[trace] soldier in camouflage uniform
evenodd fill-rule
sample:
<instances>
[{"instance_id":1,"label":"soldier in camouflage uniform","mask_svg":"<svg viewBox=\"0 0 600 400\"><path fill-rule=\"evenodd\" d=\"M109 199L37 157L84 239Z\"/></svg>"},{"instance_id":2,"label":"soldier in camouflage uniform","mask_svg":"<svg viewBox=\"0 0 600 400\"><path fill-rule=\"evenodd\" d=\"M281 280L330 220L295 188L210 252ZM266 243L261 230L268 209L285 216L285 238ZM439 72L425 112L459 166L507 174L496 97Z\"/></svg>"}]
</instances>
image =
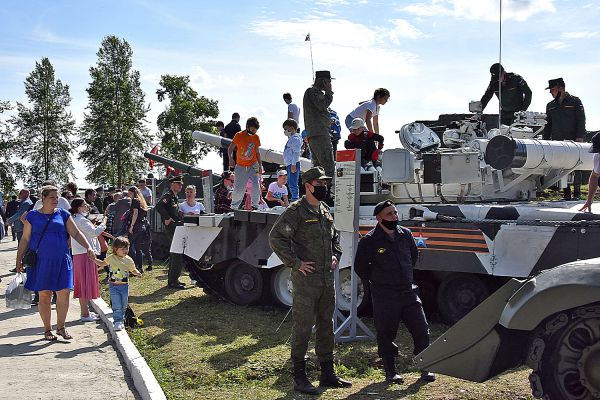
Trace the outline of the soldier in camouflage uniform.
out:
<instances>
[{"instance_id":1,"label":"soldier in camouflage uniform","mask_svg":"<svg viewBox=\"0 0 600 400\"><path fill-rule=\"evenodd\" d=\"M505 125L510 125L515 121L514 113L518 111L525 111L529 107L532 97L532 92L525 80L520 75L508 72L505 72L504 68L499 63L495 63L490 67L491 79L485 93L481 99L482 107L484 110L494 93L498 97L499 82L501 82L502 91L501 94L501 123Z\"/></svg>"},{"instance_id":2,"label":"soldier in camouflage uniform","mask_svg":"<svg viewBox=\"0 0 600 400\"><path fill-rule=\"evenodd\" d=\"M291 277L293 285L293 300L292 315L294 323L292 333L291 356L294 366L294 389L304 393L315 394L320 393L306 377L306 354L313 324L316 326L315 352L321 365L320 385L331 387L349 387L351 383L342 379L335 374L333 367L334 336L332 319L335 306L335 296L333 270L337 267L341 254L338 233L333 224L333 218L327 205L323 201L327 193L327 184L331 179L321 167L314 167L303 173L302 177L307 193L300 199L292 203L281 215L273 227L269 239L271 247L287 268L292 268Z\"/></svg>"},{"instance_id":3,"label":"soldier in camouflage uniform","mask_svg":"<svg viewBox=\"0 0 600 400\"><path fill-rule=\"evenodd\" d=\"M316 71L314 84L306 90L303 98L304 118L305 128L308 136L308 140L314 166L322 166L328 176L333 176L335 165L333 153L333 147L330 134L331 119L329 110L328 108L332 102L333 98L333 93L331 85L331 75L329 71Z\"/></svg>"},{"instance_id":4,"label":"soldier in camouflage uniform","mask_svg":"<svg viewBox=\"0 0 600 400\"><path fill-rule=\"evenodd\" d=\"M176 226L182 222L181 215L179 208L179 203L177 195L181 190L183 186L183 181L180 175L170 179L170 190L163 195L156 204L155 209L160 214L165 226L165 233L169 239L169 247L173 238ZM182 254L170 253L170 263L168 275L168 287L175 289L182 289L186 286L178 280L181 274L183 263Z\"/></svg>"}]
</instances>

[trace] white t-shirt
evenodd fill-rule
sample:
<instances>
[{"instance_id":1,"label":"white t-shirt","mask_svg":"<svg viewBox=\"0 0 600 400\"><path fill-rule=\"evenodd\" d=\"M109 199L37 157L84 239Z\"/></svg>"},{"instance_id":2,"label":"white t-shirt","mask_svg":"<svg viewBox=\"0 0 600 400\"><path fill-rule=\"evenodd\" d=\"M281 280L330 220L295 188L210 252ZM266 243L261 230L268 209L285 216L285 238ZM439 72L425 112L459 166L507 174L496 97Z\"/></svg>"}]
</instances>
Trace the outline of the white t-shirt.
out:
<instances>
[{"instance_id":1,"label":"white t-shirt","mask_svg":"<svg viewBox=\"0 0 600 400\"><path fill-rule=\"evenodd\" d=\"M284 185L281 187L278 186L277 182L273 182L268 186L268 191L272 193L272 195L275 199L282 200L284 196L288 196L288 190L286 186Z\"/></svg>"},{"instance_id":2,"label":"white t-shirt","mask_svg":"<svg viewBox=\"0 0 600 400\"><path fill-rule=\"evenodd\" d=\"M142 195L145 199L148 204L152 204L152 192L149 187L146 186L144 189L140 189L140 191Z\"/></svg>"},{"instance_id":3,"label":"white t-shirt","mask_svg":"<svg viewBox=\"0 0 600 400\"><path fill-rule=\"evenodd\" d=\"M60 208L64 209L68 211L70 208L70 204L68 200L67 199L63 197L59 197L58 200L57 208ZM41 199L38 199L34 206L34 210L38 210L42 208L43 204Z\"/></svg>"},{"instance_id":4,"label":"white t-shirt","mask_svg":"<svg viewBox=\"0 0 600 400\"><path fill-rule=\"evenodd\" d=\"M188 201L183 201L185 202L180 203L180 210L184 215L187 214L200 214L201 212L205 212L205 208L202 203L196 201L194 206L190 206L187 202Z\"/></svg>"},{"instance_id":5,"label":"white t-shirt","mask_svg":"<svg viewBox=\"0 0 600 400\"><path fill-rule=\"evenodd\" d=\"M597 174L600 174L600 153L594 153L593 158L593 172Z\"/></svg>"},{"instance_id":6,"label":"white t-shirt","mask_svg":"<svg viewBox=\"0 0 600 400\"><path fill-rule=\"evenodd\" d=\"M299 125L300 121L299 122L300 114L300 108L296 105L297 104L292 103L288 104L288 113L292 112L292 117Z\"/></svg>"},{"instance_id":7,"label":"white t-shirt","mask_svg":"<svg viewBox=\"0 0 600 400\"><path fill-rule=\"evenodd\" d=\"M372 116L378 115L379 109L379 105L377 105L375 99L371 99L370 101L365 102L360 105L353 111L349 114L353 118L360 118L366 121L367 110L371 110Z\"/></svg>"}]
</instances>

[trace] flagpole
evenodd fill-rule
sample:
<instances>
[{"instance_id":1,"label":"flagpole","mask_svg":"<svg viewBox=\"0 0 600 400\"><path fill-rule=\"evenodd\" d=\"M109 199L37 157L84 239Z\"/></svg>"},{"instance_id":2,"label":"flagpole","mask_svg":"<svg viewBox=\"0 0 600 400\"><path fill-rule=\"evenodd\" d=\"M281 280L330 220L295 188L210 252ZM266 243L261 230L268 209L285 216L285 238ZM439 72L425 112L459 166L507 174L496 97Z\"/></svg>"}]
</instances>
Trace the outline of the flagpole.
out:
<instances>
[{"instance_id":1,"label":"flagpole","mask_svg":"<svg viewBox=\"0 0 600 400\"><path fill-rule=\"evenodd\" d=\"M309 32L306 37L305 41L309 41L310 52L311 60L312 78L313 82L314 80L315 75L314 70L314 66L312 48L312 42L310 34L310 32Z\"/></svg>"}]
</instances>

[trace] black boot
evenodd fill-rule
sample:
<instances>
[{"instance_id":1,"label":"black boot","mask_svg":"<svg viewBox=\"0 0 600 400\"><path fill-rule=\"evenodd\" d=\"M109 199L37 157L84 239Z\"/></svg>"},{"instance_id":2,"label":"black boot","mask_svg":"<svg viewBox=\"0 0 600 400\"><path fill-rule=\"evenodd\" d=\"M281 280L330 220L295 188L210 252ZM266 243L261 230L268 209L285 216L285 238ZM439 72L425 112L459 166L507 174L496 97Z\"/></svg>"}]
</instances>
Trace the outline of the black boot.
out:
<instances>
[{"instance_id":1,"label":"black boot","mask_svg":"<svg viewBox=\"0 0 600 400\"><path fill-rule=\"evenodd\" d=\"M385 357L381 360L383 360L386 382L398 384L402 384L404 381L402 377L396 373L395 361L394 357Z\"/></svg>"},{"instance_id":2,"label":"black boot","mask_svg":"<svg viewBox=\"0 0 600 400\"><path fill-rule=\"evenodd\" d=\"M295 361L293 365L294 369L294 390L304 393L308 394L315 395L319 394L319 390L311 384L307 377L306 372L306 360L300 361Z\"/></svg>"},{"instance_id":3,"label":"black boot","mask_svg":"<svg viewBox=\"0 0 600 400\"><path fill-rule=\"evenodd\" d=\"M335 374L333 365L333 361L330 361L321 363L321 367L320 386L329 387L335 387L339 388L352 386L352 383L341 378Z\"/></svg>"}]
</instances>

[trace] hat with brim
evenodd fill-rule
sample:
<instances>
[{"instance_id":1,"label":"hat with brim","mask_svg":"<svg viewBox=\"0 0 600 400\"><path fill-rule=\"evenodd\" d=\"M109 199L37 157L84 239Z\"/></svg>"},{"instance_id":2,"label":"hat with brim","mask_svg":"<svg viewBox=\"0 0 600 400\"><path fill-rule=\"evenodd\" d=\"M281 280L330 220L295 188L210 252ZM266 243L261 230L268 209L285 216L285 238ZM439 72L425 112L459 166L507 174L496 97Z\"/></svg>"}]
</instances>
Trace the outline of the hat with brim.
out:
<instances>
[{"instance_id":1,"label":"hat with brim","mask_svg":"<svg viewBox=\"0 0 600 400\"><path fill-rule=\"evenodd\" d=\"M544 89L548 90L556 86L564 86L565 84L563 78L559 78L555 79L552 79L548 81L548 87Z\"/></svg>"},{"instance_id":2,"label":"hat with brim","mask_svg":"<svg viewBox=\"0 0 600 400\"><path fill-rule=\"evenodd\" d=\"M384 209L390 206L394 206L395 208L394 202L393 204L390 200L386 200L377 204L374 209L373 214L375 216L376 216Z\"/></svg>"},{"instance_id":3,"label":"hat with brim","mask_svg":"<svg viewBox=\"0 0 600 400\"><path fill-rule=\"evenodd\" d=\"M308 170L302 174L302 179L304 183L309 183L315 180L324 180L333 179L330 177L325 175L325 172L323 168L319 167L313 167Z\"/></svg>"},{"instance_id":4,"label":"hat with brim","mask_svg":"<svg viewBox=\"0 0 600 400\"><path fill-rule=\"evenodd\" d=\"M280 176L287 176L287 171L285 170L279 170L277 173L278 178Z\"/></svg>"},{"instance_id":5,"label":"hat with brim","mask_svg":"<svg viewBox=\"0 0 600 400\"><path fill-rule=\"evenodd\" d=\"M183 178L180 176L175 176L170 179L170 183L178 183L183 184Z\"/></svg>"},{"instance_id":6,"label":"hat with brim","mask_svg":"<svg viewBox=\"0 0 600 400\"><path fill-rule=\"evenodd\" d=\"M316 71L315 74L315 78L336 79L334 78L332 78L331 75L330 71L324 70L320 71Z\"/></svg>"},{"instance_id":7,"label":"hat with brim","mask_svg":"<svg viewBox=\"0 0 600 400\"><path fill-rule=\"evenodd\" d=\"M597 132L592 138L592 145L589 150L590 153L600 153L600 132Z\"/></svg>"},{"instance_id":8,"label":"hat with brim","mask_svg":"<svg viewBox=\"0 0 600 400\"><path fill-rule=\"evenodd\" d=\"M365 121L363 119L359 118L354 118L351 123L349 129L352 130L362 128L366 129Z\"/></svg>"}]
</instances>

